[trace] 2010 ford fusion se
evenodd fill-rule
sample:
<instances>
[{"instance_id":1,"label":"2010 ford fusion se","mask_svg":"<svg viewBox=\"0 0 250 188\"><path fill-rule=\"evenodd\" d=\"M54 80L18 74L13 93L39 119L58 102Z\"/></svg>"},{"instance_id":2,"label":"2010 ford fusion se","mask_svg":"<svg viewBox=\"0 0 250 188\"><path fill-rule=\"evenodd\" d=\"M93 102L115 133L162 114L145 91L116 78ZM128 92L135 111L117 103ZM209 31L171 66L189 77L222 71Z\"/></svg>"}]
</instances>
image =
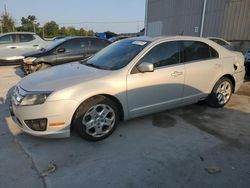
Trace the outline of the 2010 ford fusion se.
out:
<instances>
[{"instance_id":1,"label":"2010 ford fusion se","mask_svg":"<svg viewBox=\"0 0 250 188\"><path fill-rule=\"evenodd\" d=\"M35 73L24 78L16 85L11 98L10 111L14 120L23 131L36 136L57 137L65 137L70 136L71 126L85 139L93 141L101 140L112 134L120 120L124 120L156 112L205 100L207 104L213 107L223 107L229 100L233 92L237 91L243 82L245 73L244 62L244 56L237 52L230 51L207 39L187 36L173 36L171 37L158 37L154 38L144 37L126 39L116 42L105 48L86 61L63 65L51 68Z\"/></svg>"}]
</instances>

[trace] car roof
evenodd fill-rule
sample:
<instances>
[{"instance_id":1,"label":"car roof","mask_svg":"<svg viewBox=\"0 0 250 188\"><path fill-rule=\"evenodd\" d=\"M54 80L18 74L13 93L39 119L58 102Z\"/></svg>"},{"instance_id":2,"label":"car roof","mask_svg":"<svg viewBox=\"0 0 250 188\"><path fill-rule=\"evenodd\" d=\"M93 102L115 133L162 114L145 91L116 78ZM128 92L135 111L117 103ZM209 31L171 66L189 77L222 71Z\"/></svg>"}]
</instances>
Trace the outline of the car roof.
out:
<instances>
[{"instance_id":1,"label":"car roof","mask_svg":"<svg viewBox=\"0 0 250 188\"><path fill-rule=\"evenodd\" d=\"M37 34L33 32L7 32L9 33L4 33L0 34L0 36L3 36L9 34Z\"/></svg>"},{"instance_id":2,"label":"car roof","mask_svg":"<svg viewBox=\"0 0 250 188\"><path fill-rule=\"evenodd\" d=\"M153 37L145 36L139 37L129 38L135 40L139 40L151 42L154 42L166 40L188 40L203 41L205 42L209 40L206 38L191 36L175 35L177 36L161 36ZM130 39L126 39L124 40L128 40Z\"/></svg>"},{"instance_id":3,"label":"car roof","mask_svg":"<svg viewBox=\"0 0 250 188\"><path fill-rule=\"evenodd\" d=\"M225 39L217 37L206 37L209 39L217 39L221 40L226 41Z\"/></svg>"},{"instance_id":4,"label":"car roof","mask_svg":"<svg viewBox=\"0 0 250 188\"><path fill-rule=\"evenodd\" d=\"M67 36L62 39L71 39L84 38L93 38L98 39L105 40L107 39L103 39L93 36Z\"/></svg>"}]
</instances>

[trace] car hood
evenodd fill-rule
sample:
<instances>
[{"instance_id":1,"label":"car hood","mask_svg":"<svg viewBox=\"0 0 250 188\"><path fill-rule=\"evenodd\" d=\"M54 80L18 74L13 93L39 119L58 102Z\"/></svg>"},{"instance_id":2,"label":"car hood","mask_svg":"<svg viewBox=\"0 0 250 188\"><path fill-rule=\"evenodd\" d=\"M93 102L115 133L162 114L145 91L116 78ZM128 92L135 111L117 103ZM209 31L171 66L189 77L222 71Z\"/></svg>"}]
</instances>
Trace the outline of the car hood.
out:
<instances>
[{"instance_id":1,"label":"car hood","mask_svg":"<svg viewBox=\"0 0 250 188\"><path fill-rule=\"evenodd\" d=\"M99 69L87 66L80 63L68 63L70 64L61 65L53 67L40 71L34 73L24 78L19 82L19 86L25 90L30 91L56 91L58 90L67 88L81 83L99 78L106 75L110 73L110 71L104 70Z\"/></svg>"}]
</instances>

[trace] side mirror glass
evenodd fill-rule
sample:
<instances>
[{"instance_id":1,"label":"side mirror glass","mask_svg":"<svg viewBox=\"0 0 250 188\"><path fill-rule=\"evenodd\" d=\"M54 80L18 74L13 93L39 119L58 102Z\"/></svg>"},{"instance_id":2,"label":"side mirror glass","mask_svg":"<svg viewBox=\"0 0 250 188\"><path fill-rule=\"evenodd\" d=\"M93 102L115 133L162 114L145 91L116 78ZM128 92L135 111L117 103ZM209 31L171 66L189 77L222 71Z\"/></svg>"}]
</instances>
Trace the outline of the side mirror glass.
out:
<instances>
[{"instance_id":1,"label":"side mirror glass","mask_svg":"<svg viewBox=\"0 0 250 188\"><path fill-rule=\"evenodd\" d=\"M58 48L57 51L57 53L64 53L65 52L65 48Z\"/></svg>"},{"instance_id":2,"label":"side mirror glass","mask_svg":"<svg viewBox=\"0 0 250 188\"><path fill-rule=\"evenodd\" d=\"M140 72L144 73L145 72L153 72L154 70L154 65L151 63L143 62L137 66L137 68Z\"/></svg>"}]
</instances>

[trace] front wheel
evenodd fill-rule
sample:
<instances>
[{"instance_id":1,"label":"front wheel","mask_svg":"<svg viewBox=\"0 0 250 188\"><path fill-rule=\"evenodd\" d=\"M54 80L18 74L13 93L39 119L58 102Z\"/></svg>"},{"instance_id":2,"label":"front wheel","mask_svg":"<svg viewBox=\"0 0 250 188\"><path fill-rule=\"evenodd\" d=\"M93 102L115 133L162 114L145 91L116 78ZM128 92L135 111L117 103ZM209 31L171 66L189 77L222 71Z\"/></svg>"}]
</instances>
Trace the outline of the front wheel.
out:
<instances>
[{"instance_id":1,"label":"front wheel","mask_svg":"<svg viewBox=\"0 0 250 188\"><path fill-rule=\"evenodd\" d=\"M102 140L106 138L111 135L117 126L119 119L119 111L115 103L111 99L107 98L104 96L99 96L90 99L83 103L77 110L75 114L75 116L73 120L73 125L76 129L79 135L83 138L90 141L97 141Z\"/></svg>"},{"instance_id":2,"label":"front wheel","mask_svg":"<svg viewBox=\"0 0 250 188\"><path fill-rule=\"evenodd\" d=\"M211 93L206 100L206 102L209 106L213 107L218 108L225 106L230 99L233 91L233 86L231 80L225 77L223 77L216 83Z\"/></svg>"}]
</instances>

